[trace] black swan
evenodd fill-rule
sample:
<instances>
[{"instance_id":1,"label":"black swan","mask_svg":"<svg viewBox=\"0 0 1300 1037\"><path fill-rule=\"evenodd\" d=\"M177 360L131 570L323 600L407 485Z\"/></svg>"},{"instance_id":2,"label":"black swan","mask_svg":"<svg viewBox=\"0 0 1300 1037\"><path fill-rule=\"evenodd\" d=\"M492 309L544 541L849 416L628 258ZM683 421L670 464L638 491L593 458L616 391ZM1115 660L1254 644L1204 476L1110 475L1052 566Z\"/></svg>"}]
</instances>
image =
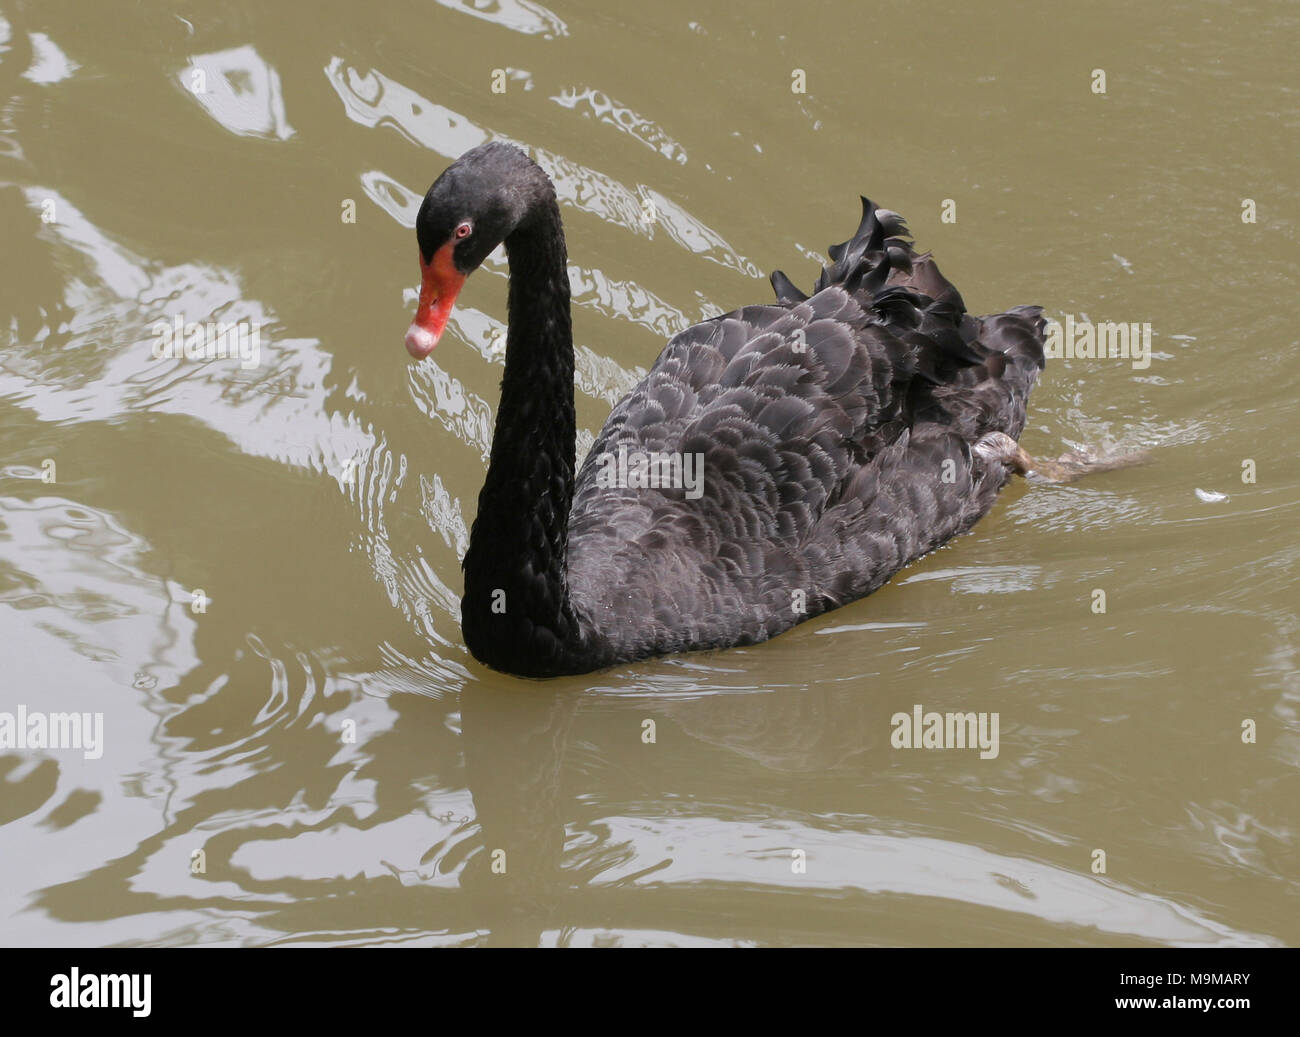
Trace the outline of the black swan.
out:
<instances>
[{"instance_id":1,"label":"black swan","mask_svg":"<svg viewBox=\"0 0 1300 1037\"><path fill-rule=\"evenodd\" d=\"M1044 366L1044 319L1033 305L975 318L929 256L912 250L902 218L864 199L860 227L848 242L834 247L810 298L775 271L776 303L753 305L697 324L672 337L646 377L614 408L575 478L574 360L566 247L555 191L546 173L514 145L494 141L469 151L437 177L419 209L416 226L423 278L418 308L404 343L417 360L432 352L467 276L504 241L510 277L505 367L490 459L464 563L463 634L472 656L496 670L532 678L580 673L653 655L757 643L877 589L901 568L974 525L1014 473L1038 467L1016 444L1025 422L1027 398Z\"/></svg>"}]
</instances>

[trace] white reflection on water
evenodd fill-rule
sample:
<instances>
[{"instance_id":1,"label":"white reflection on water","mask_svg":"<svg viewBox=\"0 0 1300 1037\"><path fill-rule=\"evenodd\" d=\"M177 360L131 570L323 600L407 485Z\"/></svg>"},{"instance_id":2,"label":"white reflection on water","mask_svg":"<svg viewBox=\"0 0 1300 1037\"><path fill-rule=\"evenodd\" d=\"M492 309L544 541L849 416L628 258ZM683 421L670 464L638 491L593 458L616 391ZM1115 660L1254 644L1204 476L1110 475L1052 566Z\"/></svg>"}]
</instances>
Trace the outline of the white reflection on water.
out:
<instances>
[{"instance_id":1,"label":"white reflection on water","mask_svg":"<svg viewBox=\"0 0 1300 1037\"><path fill-rule=\"evenodd\" d=\"M78 273L65 284L63 301L69 318L56 330L47 329L33 342L15 344L0 371L0 395L34 412L42 421L107 421L134 410L195 416L230 439L244 453L334 472L344 459L370 453L375 438L350 415L329 414L326 404L332 357L316 339L280 335L273 311L259 300L246 298L236 272L197 262L170 266L139 256L105 236L72 202L47 187L24 188L29 205L38 212L46 198L54 200L60 218L45 227L60 262ZM244 321L263 327L260 368L245 371L239 363L154 359L152 324L178 313L193 321ZM49 347L56 331L63 350L78 350L78 363L55 375Z\"/></svg>"},{"instance_id":2,"label":"white reflection on water","mask_svg":"<svg viewBox=\"0 0 1300 1037\"><path fill-rule=\"evenodd\" d=\"M561 203L651 239L656 228L661 226L672 240L688 251L754 278L761 276L757 265L740 255L716 232L665 195L648 187L629 188L612 177L546 149L539 147L530 149L535 160L549 173ZM336 56L323 71L341 99L348 117L364 127L391 127L409 140L451 160L486 141L510 139L478 126L466 116L428 100L416 91L374 70L362 74Z\"/></svg>"},{"instance_id":3,"label":"white reflection on water","mask_svg":"<svg viewBox=\"0 0 1300 1037\"><path fill-rule=\"evenodd\" d=\"M287 120L279 73L263 59L250 44L234 49L191 57L189 66L176 73L180 85L215 120L233 134L285 141L295 133Z\"/></svg>"},{"instance_id":4,"label":"white reflection on water","mask_svg":"<svg viewBox=\"0 0 1300 1037\"><path fill-rule=\"evenodd\" d=\"M513 31L529 35L541 35L547 38L568 35L567 26L559 16L534 0L436 0L443 7L493 23Z\"/></svg>"},{"instance_id":5,"label":"white reflection on water","mask_svg":"<svg viewBox=\"0 0 1300 1037\"><path fill-rule=\"evenodd\" d=\"M601 841L636 849L623 864L613 863L593 885L633 883L641 887L698 883L747 885L942 898L1033 916L1044 921L1155 940L1172 945L1278 946L1280 941L1232 929L1164 897L1127 890L1115 882L1061 869L1046 863L997 854L972 845L932 838L865 833L845 827L828 830L779 819L759 824L692 818L654 819L603 816ZM803 849L807 856L807 873L795 874L791 867L791 848ZM642 876L650 861L661 864Z\"/></svg>"},{"instance_id":6,"label":"white reflection on water","mask_svg":"<svg viewBox=\"0 0 1300 1037\"><path fill-rule=\"evenodd\" d=\"M33 32L29 37L33 53L32 65L23 74L24 78L41 85L49 85L68 79L81 67L66 55L45 33Z\"/></svg>"},{"instance_id":7,"label":"white reflection on water","mask_svg":"<svg viewBox=\"0 0 1300 1037\"><path fill-rule=\"evenodd\" d=\"M687 155L683 146L668 135L659 125L592 87L580 88L574 87L564 90L549 99L565 108L573 110L602 124L608 125L638 141L650 149L679 164L687 163Z\"/></svg>"}]
</instances>

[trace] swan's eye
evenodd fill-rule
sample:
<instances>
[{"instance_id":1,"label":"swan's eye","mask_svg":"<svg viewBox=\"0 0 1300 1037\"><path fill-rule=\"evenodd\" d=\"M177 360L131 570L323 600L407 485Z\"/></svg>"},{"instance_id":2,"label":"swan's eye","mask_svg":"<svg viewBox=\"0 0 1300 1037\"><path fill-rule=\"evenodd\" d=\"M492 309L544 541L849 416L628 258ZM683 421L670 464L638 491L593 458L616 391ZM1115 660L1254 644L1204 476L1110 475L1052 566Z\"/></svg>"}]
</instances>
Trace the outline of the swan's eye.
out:
<instances>
[{"instance_id":1,"label":"swan's eye","mask_svg":"<svg viewBox=\"0 0 1300 1037\"><path fill-rule=\"evenodd\" d=\"M462 239L467 237L472 231L472 225L468 222L463 222L455 228L454 235L455 239Z\"/></svg>"}]
</instances>

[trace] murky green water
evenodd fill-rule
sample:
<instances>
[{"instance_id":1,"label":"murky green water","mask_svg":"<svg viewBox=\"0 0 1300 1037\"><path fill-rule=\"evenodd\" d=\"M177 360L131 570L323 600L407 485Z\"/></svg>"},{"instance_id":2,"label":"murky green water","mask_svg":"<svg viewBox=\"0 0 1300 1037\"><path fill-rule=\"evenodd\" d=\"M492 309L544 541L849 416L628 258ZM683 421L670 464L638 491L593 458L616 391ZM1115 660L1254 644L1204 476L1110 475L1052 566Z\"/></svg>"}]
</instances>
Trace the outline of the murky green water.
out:
<instances>
[{"instance_id":1,"label":"murky green water","mask_svg":"<svg viewBox=\"0 0 1300 1037\"><path fill-rule=\"evenodd\" d=\"M1300 942L1298 859L1300 470L1296 449L1296 6L979 4L665 5L499 2L261 5L0 3L0 613L0 711L103 713L99 751L0 747L0 943L504 943L1271 944ZM1083 444L1152 451L1153 464L1066 487L1014 484L988 519L872 596L765 645L541 684L507 679L475 664L459 639L459 565L484 468L502 363L492 347L505 315L505 265L493 261L471 281L433 359L413 366L401 346L417 286L413 213L430 181L454 156L492 136L525 143L557 181L573 262L579 422L588 437L674 329L771 294L762 275L777 266L809 284L817 252L854 229L860 192L902 212L977 313L1036 301L1058 319L1150 323L1152 362L1056 360L1033 397L1025 447L1037 454ZM891 718L915 707L999 714L999 755L892 748ZM260 324L256 361L155 359L156 323Z\"/></svg>"}]
</instances>

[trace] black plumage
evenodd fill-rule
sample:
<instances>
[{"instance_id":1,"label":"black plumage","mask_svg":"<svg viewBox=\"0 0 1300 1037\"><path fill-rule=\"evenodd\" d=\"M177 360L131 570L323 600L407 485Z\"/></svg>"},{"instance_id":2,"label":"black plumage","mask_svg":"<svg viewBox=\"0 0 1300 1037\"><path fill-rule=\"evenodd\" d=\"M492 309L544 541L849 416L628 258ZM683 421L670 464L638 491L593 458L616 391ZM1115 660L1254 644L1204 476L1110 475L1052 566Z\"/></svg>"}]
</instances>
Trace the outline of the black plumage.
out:
<instances>
[{"instance_id":1,"label":"black plumage","mask_svg":"<svg viewBox=\"0 0 1300 1037\"><path fill-rule=\"evenodd\" d=\"M1027 398L1044 365L1044 323L1036 306L975 318L928 255L913 252L902 218L864 199L861 225L849 241L834 247L810 297L774 272L775 303L749 306L688 328L672 338L644 379L614 408L580 470L574 474L573 361L565 246L554 190L541 168L508 144L489 144L465 154L431 189L416 224L426 260L458 219L476 219L496 240L475 242L466 273L501 239L507 246L511 275L506 363L491 459L466 557L461 625L473 656L502 671L536 677L582 672L651 655L756 643L878 588L902 567L974 525L1013 473L1012 446L1024 427ZM601 486L602 455L615 455L702 455L702 493L691 500L685 488Z\"/></svg>"}]
</instances>

